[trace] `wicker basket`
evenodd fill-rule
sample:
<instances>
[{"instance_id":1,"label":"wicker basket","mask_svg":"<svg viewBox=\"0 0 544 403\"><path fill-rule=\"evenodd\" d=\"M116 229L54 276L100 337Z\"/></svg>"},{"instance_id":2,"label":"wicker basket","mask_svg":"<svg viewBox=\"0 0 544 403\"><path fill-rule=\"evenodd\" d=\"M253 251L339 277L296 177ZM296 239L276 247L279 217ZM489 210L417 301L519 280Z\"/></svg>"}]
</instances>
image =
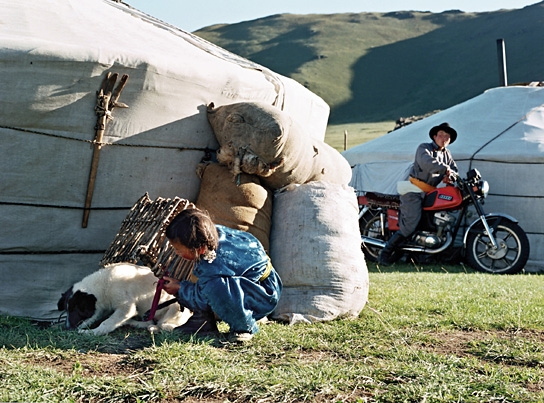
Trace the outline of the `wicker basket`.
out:
<instances>
[{"instance_id":1,"label":"wicker basket","mask_svg":"<svg viewBox=\"0 0 544 403\"><path fill-rule=\"evenodd\" d=\"M101 260L100 265L104 267L111 264L123 262L137 264L142 264L150 268L157 277L165 275L181 280L186 280L190 278L194 262L178 257L165 235L166 228L174 217L183 210L189 208L195 208L194 204L186 200L177 197L173 199L159 198L152 202L147 192L133 206L123 222L120 229Z\"/></svg>"}]
</instances>

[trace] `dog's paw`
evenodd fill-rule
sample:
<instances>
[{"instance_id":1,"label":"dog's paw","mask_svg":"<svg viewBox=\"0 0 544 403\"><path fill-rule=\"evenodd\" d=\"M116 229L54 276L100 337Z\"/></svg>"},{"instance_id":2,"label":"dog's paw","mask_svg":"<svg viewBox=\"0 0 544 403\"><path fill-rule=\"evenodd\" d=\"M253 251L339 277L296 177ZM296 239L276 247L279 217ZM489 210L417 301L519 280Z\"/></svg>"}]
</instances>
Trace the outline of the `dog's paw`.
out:
<instances>
[{"instance_id":1,"label":"dog's paw","mask_svg":"<svg viewBox=\"0 0 544 403\"><path fill-rule=\"evenodd\" d=\"M164 331L171 332L179 325L175 324L163 323L161 324L159 324L161 330Z\"/></svg>"},{"instance_id":2,"label":"dog's paw","mask_svg":"<svg viewBox=\"0 0 544 403\"><path fill-rule=\"evenodd\" d=\"M99 326L99 327L92 329L87 328L79 329L77 331L81 334L85 334L89 335L100 336L105 335L111 332L111 330Z\"/></svg>"},{"instance_id":3,"label":"dog's paw","mask_svg":"<svg viewBox=\"0 0 544 403\"><path fill-rule=\"evenodd\" d=\"M128 321L127 320L126 324L137 328L149 328L149 326L154 324L154 321L150 320L146 321L143 321L132 319Z\"/></svg>"}]
</instances>

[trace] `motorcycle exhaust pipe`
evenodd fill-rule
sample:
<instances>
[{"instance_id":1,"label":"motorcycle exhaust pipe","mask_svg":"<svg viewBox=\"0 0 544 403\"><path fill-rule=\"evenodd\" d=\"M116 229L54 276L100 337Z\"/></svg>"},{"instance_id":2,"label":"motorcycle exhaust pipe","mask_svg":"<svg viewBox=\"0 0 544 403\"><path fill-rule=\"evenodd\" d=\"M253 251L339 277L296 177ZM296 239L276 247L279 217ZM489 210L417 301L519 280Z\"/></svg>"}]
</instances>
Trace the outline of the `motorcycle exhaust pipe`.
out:
<instances>
[{"instance_id":1,"label":"motorcycle exhaust pipe","mask_svg":"<svg viewBox=\"0 0 544 403\"><path fill-rule=\"evenodd\" d=\"M385 247L387 242L382 240L377 239L364 236L361 236L361 239L362 243L368 246L383 248ZM400 249L404 251L415 252L426 252L425 248L416 246L408 247L409 246L405 246L400 248Z\"/></svg>"},{"instance_id":2,"label":"motorcycle exhaust pipe","mask_svg":"<svg viewBox=\"0 0 544 403\"><path fill-rule=\"evenodd\" d=\"M427 253L432 254L436 254L441 252L445 250L449 247L452 242L451 234L448 233L446 241L440 248L435 249L427 248L419 246L405 246L400 249L407 252ZM374 238L363 236L361 236L361 240L363 244L371 246L376 247L384 248L388 242Z\"/></svg>"},{"instance_id":3,"label":"motorcycle exhaust pipe","mask_svg":"<svg viewBox=\"0 0 544 403\"><path fill-rule=\"evenodd\" d=\"M361 241L366 245L377 247L384 248L386 244L386 241L381 240L369 237L363 236L361 236Z\"/></svg>"}]
</instances>

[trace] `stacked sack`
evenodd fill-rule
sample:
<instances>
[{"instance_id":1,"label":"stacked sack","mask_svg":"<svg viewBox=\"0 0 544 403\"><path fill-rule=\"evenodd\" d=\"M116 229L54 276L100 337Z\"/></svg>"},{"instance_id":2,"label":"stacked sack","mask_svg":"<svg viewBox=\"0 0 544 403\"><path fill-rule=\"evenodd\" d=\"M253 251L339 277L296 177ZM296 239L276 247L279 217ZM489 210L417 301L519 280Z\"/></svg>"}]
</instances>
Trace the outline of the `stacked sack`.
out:
<instances>
[{"instance_id":1,"label":"stacked sack","mask_svg":"<svg viewBox=\"0 0 544 403\"><path fill-rule=\"evenodd\" d=\"M262 186L257 176L241 173L234 179L227 167L216 163L201 163L196 172L201 179L200 191L195 205L202 210L208 211L216 224L248 232L255 236L261 243L267 252L269 251L269 241L271 224L273 196L271 192Z\"/></svg>"},{"instance_id":2,"label":"stacked sack","mask_svg":"<svg viewBox=\"0 0 544 403\"><path fill-rule=\"evenodd\" d=\"M313 138L286 113L271 105L254 102L245 102L227 105L216 108L211 103L208 107L208 119L220 145L217 157L219 162L229 167L234 175L243 172L260 176L264 185L271 189L276 190L291 184L301 184L313 181L322 181L341 184L349 184L351 177L351 167L342 155L324 142Z\"/></svg>"},{"instance_id":3,"label":"stacked sack","mask_svg":"<svg viewBox=\"0 0 544 403\"><path fill-rule=\"evenodd\" d=\"M220 180L231 185L245 183L253 179L266 189L274 191L269 238L269 252L273 264L283 281L284 289L278 306L271 318L291 323L325 321L341 317L356 317L366 304L368 296L368 272L361 248L358 221L358 207L354 190L348 186L351 178L351 169L346 159L337 151L323 142L312 137L286 113L271 105L254 102L244 102L215 107L212 103L208 107L208 119L220 145L216 158L223 167ZM215 205L232 218L235 209L216 193L215 200L207 204L209 210ZM255 221L245 220L248 232L259 232ZM207 185L203 179L201 194ZM221 216L221 212L215 211L215 216ZM260 209L253 204L255 213Z\"/></svg>"},{"instance_id":4,"label":"stacked sack","mask_svg":"<svg viewBox=\"0 0 544 403\"><path fill-rule=\"evenodd\" d=\"M349 318L356 318L367 302L369 285L368 272L361 246L361 241L358 222L358 206L354 192L349 186L324 182L310 182L302 185L290 186L276 194L271 237L271 259L286 286L276 309L271 317L291 323L327 321L340 317Z\"/></svg>"}]
</instances>

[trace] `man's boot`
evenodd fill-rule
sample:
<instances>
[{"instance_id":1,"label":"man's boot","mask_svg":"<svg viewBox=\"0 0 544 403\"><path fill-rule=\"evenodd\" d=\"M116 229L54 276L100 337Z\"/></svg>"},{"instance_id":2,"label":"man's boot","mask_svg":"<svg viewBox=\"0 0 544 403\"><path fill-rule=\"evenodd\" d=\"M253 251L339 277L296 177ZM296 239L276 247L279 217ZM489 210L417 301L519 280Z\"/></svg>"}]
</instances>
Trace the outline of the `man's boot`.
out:
<instances>
[{"instance_id":1,"label":"man's boot","mask_svg":"<svg viewBox=\"0 0 544 403\"><path fill-rule=\"evenodd\" d=\"M210 310L208 311L194 311L192 316L188 320L185 324L182 325L175 328L174 331L183 333L187 334L210 335L214 335L219 333L217 326L215 314Z\"/></svg>"},{"instance_id":2,"label":"man's boot","mask_svg":"<svg viewBox=\"0 0 544 403\"><path fill-rule=\"evenodd\" d=\"M401 255L400 253L396 253L395 249L399 246L404 242L406 238L398 230L389 240L386 245L381 251L378 256L378 263L387 266L393 264Z\"/></svg>"}]
</instances>

